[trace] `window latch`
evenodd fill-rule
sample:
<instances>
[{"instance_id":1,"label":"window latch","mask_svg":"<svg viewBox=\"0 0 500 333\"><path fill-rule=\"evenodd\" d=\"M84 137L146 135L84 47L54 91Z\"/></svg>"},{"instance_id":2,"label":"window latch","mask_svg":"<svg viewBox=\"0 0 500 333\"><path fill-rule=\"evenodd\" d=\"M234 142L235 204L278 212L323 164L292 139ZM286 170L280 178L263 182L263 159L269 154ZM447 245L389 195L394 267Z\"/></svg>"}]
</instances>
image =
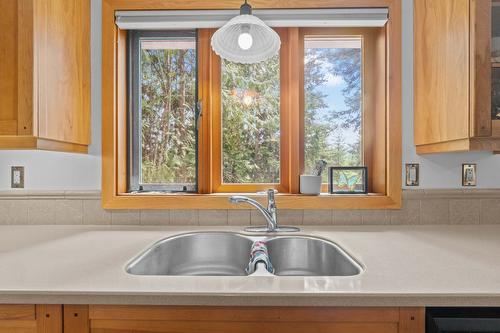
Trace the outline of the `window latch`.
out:
<instances>
[{"instance_id":1,"label":"window latch","mask_svg":"<svg viewBox=\"0 0 500 333\"><path fill-rule=\"evenodd\" d=\"M203 116L202 111L202 102L200 101L198 101L196 105L196 130L198 131L201 125L201 117Z\"/></svg>"}]
</instances>

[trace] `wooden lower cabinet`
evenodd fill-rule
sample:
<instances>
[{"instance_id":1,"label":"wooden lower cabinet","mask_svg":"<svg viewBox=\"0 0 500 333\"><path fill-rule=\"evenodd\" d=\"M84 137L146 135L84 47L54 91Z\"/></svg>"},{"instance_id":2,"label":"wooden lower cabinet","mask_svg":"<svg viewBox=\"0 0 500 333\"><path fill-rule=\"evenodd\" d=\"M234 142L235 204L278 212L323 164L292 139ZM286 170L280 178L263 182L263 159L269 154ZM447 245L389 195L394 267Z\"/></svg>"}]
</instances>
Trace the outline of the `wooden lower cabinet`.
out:
<instances>
[{"instance_id":1,"label":"wooden lower cabinet","mask_svg":"<svg viewBox=\"0 0 500 333\"><path fill-rule=\"evenodd\" d=\"M63 324L62 305L0 305L0 333L63 333L62 322Z\"/></svg>"},{"instance_id":2,"label":"wooden lower cabinet","mask_svg":"<svg viewBox=\"0 0 500 333\"><path fill-rule=\"evenodd\" d=\"M78 305L0 305L0 333L255 333L305 333L309 332L322 333L424 333L424 308L399 308L395 307L377 308L315 307L206 307L184 306L134 306Z\"/></svg>"},{"instance_id":3,"label":"wooden lower cabinet","mask_svg":"<svg viewBox=\"0 0 500 333\"><path fill-rule=\"evenodd\" d=\"M90 333L168 333L248 333L252 332L269 333L303 333L307 332L328 333L424 333L424 310L420 308L359 308L267 307L179 307L157 306L103 306L97 305L88 307ZM83 331L74 332L83 333Z\"/></svg>"}]
</instances>

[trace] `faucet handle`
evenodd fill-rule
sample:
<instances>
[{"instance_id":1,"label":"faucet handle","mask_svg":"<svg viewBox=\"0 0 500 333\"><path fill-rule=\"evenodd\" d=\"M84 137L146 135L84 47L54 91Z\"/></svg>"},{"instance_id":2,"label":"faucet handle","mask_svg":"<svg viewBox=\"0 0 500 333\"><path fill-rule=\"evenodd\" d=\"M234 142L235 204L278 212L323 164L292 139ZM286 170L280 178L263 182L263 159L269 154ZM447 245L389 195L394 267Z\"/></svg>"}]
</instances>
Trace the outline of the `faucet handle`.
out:
<instances>
[{"instance_id":1,"label":"faucet handle","mask_svg":"<svg viewBox=\"0 0 500 333\"><path fill-rule=\"evenodd\" d=\"M274 189L268 189L267 192L268 201L274 201L275 191Z\"/></svg>"}]
</instances>

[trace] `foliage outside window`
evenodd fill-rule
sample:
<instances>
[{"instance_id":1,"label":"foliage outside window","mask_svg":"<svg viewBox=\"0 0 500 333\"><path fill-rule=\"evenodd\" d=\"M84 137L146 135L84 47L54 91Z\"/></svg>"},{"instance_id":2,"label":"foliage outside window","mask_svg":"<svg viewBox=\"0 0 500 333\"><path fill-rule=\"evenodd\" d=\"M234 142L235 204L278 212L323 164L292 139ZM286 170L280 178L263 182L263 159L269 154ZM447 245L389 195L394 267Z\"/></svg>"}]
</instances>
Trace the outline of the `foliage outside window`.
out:
<instances>
[{"instance_id":1,"label":"foliage outside window","mask_svg":"<svg viewBox=\"0 0 500 333\"><path fill-rule=\"evenodd\" d=\"M200 44L195 32L152 32L137 31L129 32L130 78L130 118L129 191L152 191L197 192L199 175L216 179L211 192L254 192L271 186L286 192L291 178L300 176L283 172L294 162L305 174L311 174L318 160L326 160L329 166L360 166L366 163L364 145L365 119L364 106L364 41L362 36L341 34L301 35L303 50L291 51L303 56L299 62L303 67L303 90L302 137L303 153L291 156L291 151L295 148L287 145L298 133L290 130L291 106L283 103L283 99L300 92L289 91L287 78L300 68L283 68L283 64L290 60L282 53L262 63L249 65L238 64L216 58L214 54L199 48ZM210 98L220 104L204 105L202 110L198 108L198 88L209 81L199 82L199 67L200 62L211 67ZM218 138L211 146L199 145L200 124L208 118L213 122L207 129L214 132L212 138ZM208 153L216 167L198 164L199 155ZM322 182L328 183L328 176L326 171ZM290 47L283 41L282 50ZM325 185L322 192L328 192Z\"/></svg>"},{"instance_id":2,"label":"foliage outside window","mask_svg":"<svg viewBox=\"0 0 500 333\"><path fill-rule=\"evenodd\" d=\"M305 67L304 72L305 112L305 172L312 172L317 161L324 160L331 166L359 166L363 164L362 149L362 44L361 38L325 37L306 36L304 42L305 51L304 56ZM328 183L328 176L324 172L323 177L323 183Z\"/></svg>"},{"instance_id":3,"label":"foliage outside window","mask_svg":"<svg viewBox=\"0 0 500 333\"><path fill-rule=\"evenodd\" d=\"M132 162L134 174L132 175L131 190L152 190L195 191L197 174L197 141L196 126L197 108L197 65L196 38L194 33L156 32L131 33L130 44L133 49L132 74L132 107L133 113L132 118L135 122L132 136Z\"/></svg>"},{"instance_id":4,"label":"foliage outside window","mask_svg":"<svg viewBox=\"0 0 500 333\"><path fill-rule=\"evenodd\" d=\"M280 65L279 56L276 56L262 63L248 65L238 64L227 61L222 61L221 79L222 83L222 129L223 183L279 183L280 179Z\"/></svg>"}]
</instances>

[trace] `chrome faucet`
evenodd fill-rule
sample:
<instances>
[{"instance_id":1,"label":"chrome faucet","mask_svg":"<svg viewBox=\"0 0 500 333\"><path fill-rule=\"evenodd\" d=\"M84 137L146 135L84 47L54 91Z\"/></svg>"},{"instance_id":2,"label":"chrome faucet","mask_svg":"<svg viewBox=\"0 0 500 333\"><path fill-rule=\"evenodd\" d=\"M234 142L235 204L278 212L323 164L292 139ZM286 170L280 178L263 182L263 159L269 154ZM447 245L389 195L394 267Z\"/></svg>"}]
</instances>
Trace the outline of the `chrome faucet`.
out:
<instances>
[{"instance_id":1,"label":"chrome faucet","mask_svg":"<svg viewBox=\"0 0 500 333\"><path fill-rule=\"evenodd\" d=\"M275 194L273 189L269 189L267 192L267 197L268 201L267 208L263 207L260 203L255 200L245 196L231 196L228 200L232 203L245 203L249 204L253 206L262 213L267 223L267 227L249 227L245 228L246 231L255 232L293 232L301 230L295 227L279 227L277 219L277 209L275 199Z\"/></svg>"}]
</instances>

